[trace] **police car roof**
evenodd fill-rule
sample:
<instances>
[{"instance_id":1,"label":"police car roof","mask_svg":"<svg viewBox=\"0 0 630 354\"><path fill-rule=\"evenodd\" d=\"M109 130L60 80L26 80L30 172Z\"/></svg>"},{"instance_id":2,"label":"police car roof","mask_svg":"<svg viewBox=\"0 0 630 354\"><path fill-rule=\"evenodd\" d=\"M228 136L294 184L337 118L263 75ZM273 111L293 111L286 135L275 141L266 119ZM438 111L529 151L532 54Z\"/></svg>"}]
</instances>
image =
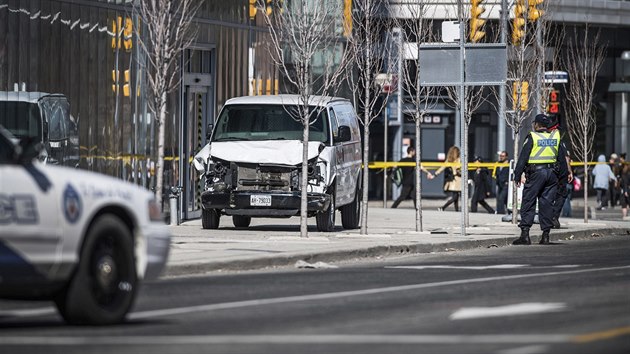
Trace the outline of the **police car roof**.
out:
<instances>
[{"instance_id":1,"label":"police car roof","mask_svg":"<svg viewBox=\"0 0 630 354\"><path fill-rule=\"evenodd\" d=\"M37 92L15 91L0 91L0 101L10 101L14 102L15 101L22 102L37 103L41 98L48 97L66 97L62 94L53 94L42 92Z\"/></svg>"},{"instance_id":2,"label":"police car roof","mask_svg":"<svg viewBox=\"0 0 630 354\"><path fill-rule=\"evenodd\" d=\"M281 105L296 105L300 103L299 98L302 96L296 95L281 94L283 95L272 95L250 96L245 96L232 98L226 101L225 105L246 104L258 104ZM350 100L338 97L322 96L313 95L309 97L309 105L320 106L324 106L329 103L338 101L342 102Z\"/></svg>"}]
</instances>

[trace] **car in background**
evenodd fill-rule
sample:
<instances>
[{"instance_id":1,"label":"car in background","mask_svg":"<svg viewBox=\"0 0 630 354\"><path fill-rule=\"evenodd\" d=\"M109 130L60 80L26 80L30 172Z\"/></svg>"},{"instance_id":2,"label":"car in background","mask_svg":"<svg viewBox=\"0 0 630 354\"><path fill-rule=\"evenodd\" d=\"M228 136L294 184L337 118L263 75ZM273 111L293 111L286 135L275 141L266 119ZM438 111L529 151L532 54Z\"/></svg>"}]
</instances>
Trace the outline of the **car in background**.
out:
<instances>
[{"instance_id":1,"label":"car in background","mask_svg":"<svg viewBox=\"0 0 630 354\"><path fill-rule=\"evenodd\" d=\"M54 94L39 92L13 91L0 91L0 124L18 139L29 137L41 142L45 148L41 150L39 158L42 162L49 164L56 164L73 167L78 167L80 158L78 131L78 125L75 119L70 115L70 105L68 99L62 94Z\"/></svg>"},{"instance_id":2,"label":"car in background","mask_svg":"<svg viewBox=\"0 0 630 354\"><path fill-rule=\"evenodd\" d=\"M134 301L140 281L157 277L165 265L170 247L170 235L152 193L135 185L111 177L67 167L44 164L37 160L42 144L38 137L29 136L17 139L0 125L0 299L53 300L59 312L68 323L97 325L118 323L124 320Z\"/></svg>"}]
</instances>

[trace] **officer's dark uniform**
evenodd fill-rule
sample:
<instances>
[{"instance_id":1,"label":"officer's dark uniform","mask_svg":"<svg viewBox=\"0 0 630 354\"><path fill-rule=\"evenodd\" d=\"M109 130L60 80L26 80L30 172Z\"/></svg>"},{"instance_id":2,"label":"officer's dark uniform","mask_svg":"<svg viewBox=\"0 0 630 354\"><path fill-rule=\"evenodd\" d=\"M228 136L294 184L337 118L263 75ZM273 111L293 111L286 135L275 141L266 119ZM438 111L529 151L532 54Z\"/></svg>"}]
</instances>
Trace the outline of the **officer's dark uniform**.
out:
<instances>
[{"instance_id":1,"label":"officer's dark uniform","mask_svg":"<svg viewBox=\"0 0 630 354\"><path fill-rule=\"evenodd\" d=\"M523 172L527 175L522 196L521 209L521 221L518 225L521 229L521 236L512 243L516 245L531 244L529 230L533 223L537 200L538 204L540 226L543 233L540 244L549 244L549 231L553 226L553 208L558 182L558 177L566 167L566 152L560 143L560 136L557 130L550 133L546 131L549 121L545 114L540 114L535 117L534 123L537 130L529 134L525 140L514 173L514 180L519 182Z\"/></svg>"},{"instance_id":2,"label":"officer's dark uniform","mask_svg":"<svg viewBox=\"0 0 630 354\"><path fill-rule=\"evenodd\" d=\"M553 207L554 211L553 216L553 228L559 229L560 227L559 218L566 199L569 191L566 184L570 183L569 177L570 173L570 165L565 169L560 169L560 172L558 176L558 185ZM550 132L555 130L559 130L559 121L557 116L549 116L549 122L548 131ZM561 139L560 143L563 149L569 154L565 144Z\"/></svg>"}]
</instances>

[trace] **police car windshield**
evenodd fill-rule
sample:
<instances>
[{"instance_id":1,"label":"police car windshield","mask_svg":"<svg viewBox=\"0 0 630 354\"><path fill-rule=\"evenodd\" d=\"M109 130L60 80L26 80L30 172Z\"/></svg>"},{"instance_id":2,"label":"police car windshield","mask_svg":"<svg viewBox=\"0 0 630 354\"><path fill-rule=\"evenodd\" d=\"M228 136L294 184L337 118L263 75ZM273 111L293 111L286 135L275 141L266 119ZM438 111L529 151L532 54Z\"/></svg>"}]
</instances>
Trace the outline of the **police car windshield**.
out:
<instances>
[{"instance_id":1,"label":"police car windshield","mask_svg":"<svg viewBox=\"0 0 630 354\"><path fill-rule=\"evenodd\" d=\"M303 127L300 121L296 120L299 112L295 106L272 105L228 105L221 112L214 130L213 141L240 140L302 140ZM329 137L329 130L324 110L316 107L310 107L311 123L309 130L309 141L316 141L328 143Z\"/></svg>"},{"instance_id":2,"label":"police car windshield","mask_svg":"<svg viewBox=\"0 0 630 354\"><path fill-rule=\"evenodd\" d=\"M17 138L32 137L41 140L42 134L41 120L38 105L34 103L11 101L0 101L0 125L4 126L9 132Z\"/></svg>"}]
</instances>

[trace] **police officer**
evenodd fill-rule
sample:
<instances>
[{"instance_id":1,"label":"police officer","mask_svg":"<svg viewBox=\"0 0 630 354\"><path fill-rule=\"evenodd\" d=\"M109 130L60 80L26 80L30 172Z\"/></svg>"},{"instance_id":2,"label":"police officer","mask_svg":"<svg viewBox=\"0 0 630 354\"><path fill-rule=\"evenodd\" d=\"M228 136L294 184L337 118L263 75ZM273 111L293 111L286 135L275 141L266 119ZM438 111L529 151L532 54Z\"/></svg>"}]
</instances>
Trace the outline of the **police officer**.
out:
<instances>
[{"instance_id":1,"label":"police officer","mask_svg":"<svg viewBox=\"0 0 630 354\"><path fill-rule=\"evenodd\" d=\"M567 153L566 159L567 167L566 169L560 169L560 173L558 177L558 185L553 208L554 210L552 224L553 222L553 228L558 229L560 228L559 218L569 191L567 185L573 181L573 174L570 165L570 161L565 143L561 139L560 143L561 145ZM549 122L547 129L548 132L559 131L560 120L558 115L551 115L553 116L548 116Z\"/></svg>"},{"instance_id":2,"label":"police officer","mask_svg":"<svg viewBox=\"0 0 630 354\"><path fill-rule=\"evenodd\" d=\"M526 177L521 204L521 220L519 224L521 231L520 237L513 241L513 245L531 245L529 230L533 223L537 200L539 213L540 226L543 233L539 244L549 244L549 232L553 225L553 207L558 184L558 176L563 173L566 168L566 152L560 143L560 136L558 131L548 132L549 118L543 114L539 114L535 117L533 126L534 130L526 138L514 171L514 180L518 186L523 183L522 176L524 172Z\"/></svg>"}]
</instances>

